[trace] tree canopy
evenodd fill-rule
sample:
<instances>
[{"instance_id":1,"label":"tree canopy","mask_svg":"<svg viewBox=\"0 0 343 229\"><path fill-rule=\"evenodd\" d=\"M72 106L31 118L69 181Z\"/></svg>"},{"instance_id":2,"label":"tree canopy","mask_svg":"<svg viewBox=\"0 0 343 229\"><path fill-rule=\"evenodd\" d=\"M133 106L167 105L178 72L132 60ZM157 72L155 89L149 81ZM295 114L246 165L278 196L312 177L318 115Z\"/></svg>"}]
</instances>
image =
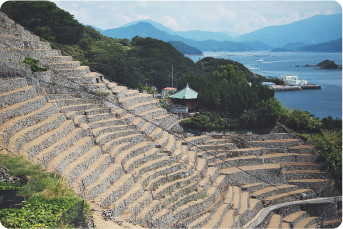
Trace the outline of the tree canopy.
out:
<instances>
[{"instance_id":1,"label":"tree canopy","mask_svg":"<svg viewBox=\"0 0 343 229\"><path fill-rule=\"evenodd\" d=\"M236 61L231 60L229 59L225 59L209 57L205 57L196 63L200 69L202 69L203 73L207 74L208 76L212 76L213 72L216 71L219 66L231 64L238 67L243 73L245 76L247 81L253 83L251 84L256 84L264 82L273 82L282 86L283 82L281 79L274 77L268 77L262 76L258 74L255 74L242 64Z\"/></svg>"},{"instance_id":2,"label":"tree canopy","mask_svg":"<svg viewBox=\"0 0 343 229\"><path fill-rule=\"evenodd\" d=\"M184 88L187 82L190 87L199 92L198 93L199 107L208 110L223 114L227 114L233 116L240 116L244 111L249 109L261 101L274 97L274 92L266 87L259 84L255 85L249 85L243 72L238 66L230 64L224 65L218 67L211 77L194 74L188 74L179 79L178 88Z\"/></svg>"},{"instance_id":3,"label":"tree canopy","mask_svg":"<svg viewBox=\"0 0 343 229\"><path fill-rule=\"evenodd\" d=\"M73 44L77 42L81 39L83 32L83 26L69 13L65 11L58 8L55 3L47 1L7 1L2 5L1 10L5 13L12 19L33 32L37 35L41 37L50 41L55 41L62 44Z\"/></svg>"}]
</instances>

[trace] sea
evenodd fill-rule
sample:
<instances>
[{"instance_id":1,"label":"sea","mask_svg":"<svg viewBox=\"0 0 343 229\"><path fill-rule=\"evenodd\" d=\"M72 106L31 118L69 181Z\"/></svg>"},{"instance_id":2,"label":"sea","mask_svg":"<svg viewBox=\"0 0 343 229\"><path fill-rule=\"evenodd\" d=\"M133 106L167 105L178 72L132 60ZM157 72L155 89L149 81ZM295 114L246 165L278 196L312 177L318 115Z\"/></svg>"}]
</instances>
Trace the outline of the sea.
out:
<instances>
[{"instance_id":1,"label":"sea","mask_svg":"<svg viewBox=\"0 0 343 229\"><path fill-rule=\"evenodd\" d=\"M275 96L282 104L288 108L299 108L312 114L321 119L330 116L342 119L342 70L327 70L314 67L301 67L305 65L315 65L324 60L333 60L337 65L342 65L342 53L315 53L293 52L280 52L261 51L257 52L204 52L204 56L189 56L195 62L205 57L209 57L229 59L242 63L253 72L264 76L279 77L289 75L296 75L301 79L307 80L310 83L321 85L321 89L315 89L295 91L289 91L275 92Z\"/></svg>"}]
</instances>

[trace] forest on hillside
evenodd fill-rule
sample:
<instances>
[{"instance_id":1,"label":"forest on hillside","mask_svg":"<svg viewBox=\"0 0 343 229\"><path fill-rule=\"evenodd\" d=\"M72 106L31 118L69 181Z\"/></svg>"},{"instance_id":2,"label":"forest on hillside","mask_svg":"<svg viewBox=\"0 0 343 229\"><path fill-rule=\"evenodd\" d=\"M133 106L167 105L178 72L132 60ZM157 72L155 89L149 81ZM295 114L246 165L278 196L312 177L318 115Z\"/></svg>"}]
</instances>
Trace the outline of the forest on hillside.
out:
<instances>
[{"instance_id":1,"label":"forest on hillside","mask_svg":"<svg viewBox=\"0 0 343 229\"><path fill-rule=\"evenodd\" d=\"M52 43L56 47L62 50L64 55L70 55L84 64L101 73L111 80L122 84L132 88L140 88L143 86L155 86L160 90L165 87L171 86L171 82L172 66L174 71L174 83L183 76L192 73L202 76L208 75L215 71L219 65L224 65L233 63L239 67L244 73L249 81L255 83L265 81L272 81L279 80L275 78L269 79L252 73L242 64L229 60L225 60L206 58L196 63L186 57L169 43L160 40L149 38L143 38L136 36L130 40L126 39L116 39L104 36L94 29L89 26L85 26L81 24L69 13L57 7L55 3L44 1L27 1L20 2L8 1L2 5L1 10L5 13L12 19L42 38Z\"/></svg>"}]
</instances>

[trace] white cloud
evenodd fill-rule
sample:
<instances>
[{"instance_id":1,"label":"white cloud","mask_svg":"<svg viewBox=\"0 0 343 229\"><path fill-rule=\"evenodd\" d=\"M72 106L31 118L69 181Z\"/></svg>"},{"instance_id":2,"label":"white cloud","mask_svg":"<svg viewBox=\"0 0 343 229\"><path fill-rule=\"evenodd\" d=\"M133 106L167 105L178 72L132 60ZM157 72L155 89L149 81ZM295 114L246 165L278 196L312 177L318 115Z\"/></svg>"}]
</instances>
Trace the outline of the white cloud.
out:
<instances>
[{"instance_id":1,"label":"white cloud","mask_svg":"<svg viewBox=\"0 0 343 229\"><path fill-rule=\"evenodd\" d=\"M149 15L147 15L141 14L143 15L138 15L136 16L136 20L145 20L150 18Z\"/></svg>"},{"instance_id":2,"label":"white cloud","mask_svg":"<svg viewBox=\"0 0 343 229\"><path fill-rule=\"evenodd\" d=\"M325 16L326 15L333 14L333 11L330 9L328 9L324 11Z\"/></svg>"},{"instance_id":3,"label":"white cloud","mask_svg":"<svg viewBox=\"0 0 343 229\"><path fill-rule=\"evenodd\" d=\"M161 21L162 23L163 24L168 27L174 28L178 28L180 27L179 23L177 23L176 19L174 17L167 15L169 16L162 17Z\"/></svg>"},{"instance_id":4,"label":"white cloud","mask_svg":"<svg viewBox=\"0 0 343 229\"><path fill-rule=\"evenodd\" d=\"M74 15L76 19L85 24L90 24L103 29L115 28L132 21L144 19L150 19L160 23L174 30L182 31L189 30L196 30L219 31L226 30L241 33L249 32L266 26L287 24L319 14L324 14L341 13L342 9L338 2L332 1L227 1L167 1L144 0L140 1L62 1L56 2L58 6Z\"/></svg>"}]
</instances>

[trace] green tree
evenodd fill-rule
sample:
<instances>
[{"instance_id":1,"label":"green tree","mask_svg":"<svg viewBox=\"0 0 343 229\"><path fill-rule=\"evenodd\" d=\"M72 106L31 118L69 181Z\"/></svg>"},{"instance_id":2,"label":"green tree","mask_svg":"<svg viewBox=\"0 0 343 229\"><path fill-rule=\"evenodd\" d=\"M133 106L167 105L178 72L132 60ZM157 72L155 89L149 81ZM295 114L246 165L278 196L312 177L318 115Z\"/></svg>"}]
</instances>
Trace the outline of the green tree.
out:
<instances>
[{"instance_id":1,"label":"green tree","mask_svg":"<svg viewBox=\"0 0 343 229\"><path fill-rule=\"evenodd\" d=\"M315 117L307 111L303 111L299 109L287 109L285 107L280 118L280 122L284 124L288 127L293 129L297 131L306 132L306 131L311 132L318 132L322 126L322 125L321 121L317 118Z\"/></svg>"},{"instance_id":2,"label":"green tree","mask_svg":"<svg viewBox=\"0 0 343 229\"><path fill-rule=\"evenodd\" d=\"M243 125L247 127L267 128L274 127L276 124L282 112L282 106L280 102L275 98L269 98L268 100L264 100L256 104L253 108L249 109L246 113L242 114L241 118L240 118Z\"/></svg>"},{"instance_id":3,"label":"green tree","mask_svg":"<svg viewBox=\"0 0 343 229\"><path fill-rule=\"evenodd\" d=\"M55 3L50 2L46 1L7 1L2 5L1 10L11 18L37 35L49 41L54 41L63 44L74 44L78 42L82 37L83 31L84 26L74 19L72 15L65 11L58 8Z\"/></svg>"},{"instance_id":4,"label":"green tree","mask_svg":"<svg viewBox=\"0 0 343 229\"><path fill-rule=\"evenodd\" d=\"M238 85L239 84L248 84L248 83L244 74L242 70L241 71L237 65L229 64L227 65L223 65L218 67L216 71L213 72L214 78L216 80L221 81L225 79L230 83Z\"/></svg>"},{"instance_id":5,"label":"green tree","mask_svg":"<svg viewBox=\"0 0 343 229\"><path fill-rule=\"evenodd\" d=\"M240 117L243 112L253 107L254 105L263 100L267 100L274 97L274 92L266 87L259 85L249 85L242 70L241 70L236 66L228 64L230 65L221 66L214 72L212 77L204 75L190 74L185 75L179 80L178 87L183 88L188 83L192 88L198 92L199 107L207 110L214 111L221 114L230 115L236 117Z\"/></svg>"}]
</instances>

